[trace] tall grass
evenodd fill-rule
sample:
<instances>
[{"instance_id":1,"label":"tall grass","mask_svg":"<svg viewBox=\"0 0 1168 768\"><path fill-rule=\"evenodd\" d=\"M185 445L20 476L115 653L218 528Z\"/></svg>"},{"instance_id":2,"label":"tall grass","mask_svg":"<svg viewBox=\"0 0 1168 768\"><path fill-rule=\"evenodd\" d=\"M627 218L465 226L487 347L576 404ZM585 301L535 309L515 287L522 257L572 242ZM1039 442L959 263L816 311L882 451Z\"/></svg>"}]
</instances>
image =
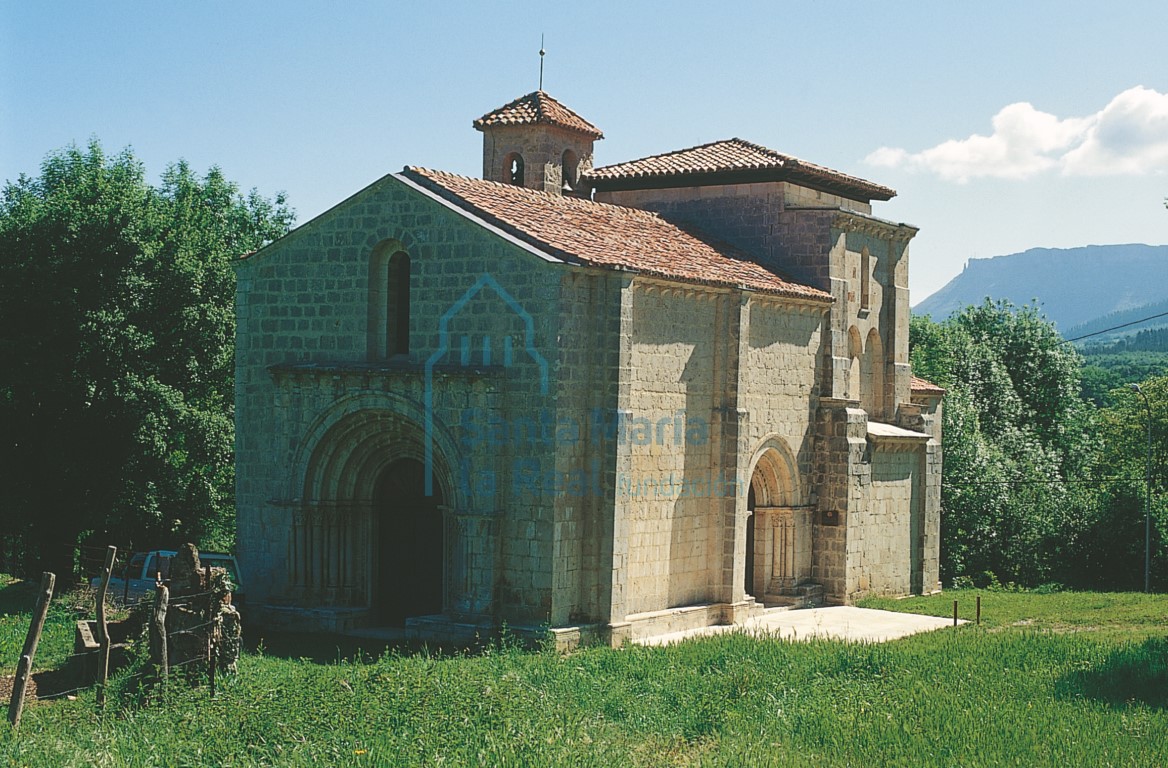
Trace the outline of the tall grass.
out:
<instances>
[{"instance_id":1,"label":"tall grass","mask_svg":"<svg viewBox=\"0 0 1168 768\"><path fill-rule=\"evenodd\" d=\"M253 653L243 659L239 676L220 680L219 696L211 700L205 689L174 689L149 705L116 703L99 718L92 697L31 707L17 737L0 728L0 765L493 765L930 766L934 765L1149 766L1168 764L1168 642L1149 630L1127 641L1115 629L1066 631L1017 622L1028 612L1041 617L1056 597L1066 626L1088 627L1087 615L1123 607L1124 596L1082 595L1080 610L1072 595L1020 595L1009 618L987 626L948 629L878 646L825 641L789 643L729 634L664 648L590 649L567 655L496 646L476 655L443 656L423 651L328 661ZM1149 603L1128 613L1132 627L1154 625L1157 612ZM927 611L929 601L902 601L897 607ZM951 595L935 603L951 610Z\"/></svg>"},{"instance_id":2,"label":"tall grass","mask_svg":"<svg viewBox=\"0 0 1168 768\"><path fill-rule=\"evenodd\" d=\"M39 583L15 580L0 573L0 676L14 674L27 635L31 617L39 592ZM58 597L51 603L37 651L36 664L38 668L52 668L61 664L72 651L74 636L74 624L79 615L80 603L88 597L86 591ZM91 601L86 608L92 615L93 606Z\"/></svg>"}]
</instances>

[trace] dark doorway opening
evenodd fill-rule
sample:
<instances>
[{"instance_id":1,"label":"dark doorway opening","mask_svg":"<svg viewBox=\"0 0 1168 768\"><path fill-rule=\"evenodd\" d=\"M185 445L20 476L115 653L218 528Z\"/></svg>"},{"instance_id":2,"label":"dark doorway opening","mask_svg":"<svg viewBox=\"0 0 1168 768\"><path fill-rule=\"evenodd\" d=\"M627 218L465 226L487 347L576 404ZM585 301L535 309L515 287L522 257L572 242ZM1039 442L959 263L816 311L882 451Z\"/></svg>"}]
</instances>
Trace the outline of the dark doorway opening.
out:
<instances>
[{"instance_id":1,"label":"dark doorway opening","mask_svg":"<svg viewBox=\"0 0 1168 768\"><path fill-rule=\"evenodd\" d=\"M755 544L755 517L754 512L756 504L755 492L752 484L749 489L747 503L748 516L746 524L746 546L744 576L744 590L749 597L755 594L754 586Z\"/></svg>"},{"instance_id":2,"label":"dark doorway opening","mask_svg":"<svg viewBox=\"0 0 1168 768\"><path fill-rule=\"evenodd\" d=\"M438 482L434 479L432 496L425 496L425 469L422 462L411 459L403 459L395 462L384 470L377 482L374 499L378 528L377 555L377 588L375 594L375 611L379 622L400 626L409 617L442 613L443 603L444 527L440 508L443 502Z\"/></svg>"}]
</instances>

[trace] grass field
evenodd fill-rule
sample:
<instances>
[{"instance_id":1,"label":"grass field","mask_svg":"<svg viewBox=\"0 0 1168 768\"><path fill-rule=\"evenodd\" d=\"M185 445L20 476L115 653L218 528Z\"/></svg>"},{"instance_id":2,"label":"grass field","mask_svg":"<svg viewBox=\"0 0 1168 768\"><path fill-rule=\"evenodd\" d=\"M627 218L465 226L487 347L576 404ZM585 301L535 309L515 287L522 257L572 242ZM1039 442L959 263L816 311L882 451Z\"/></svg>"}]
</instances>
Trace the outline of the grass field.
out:
<instances>
[{"instance_id":1,"label":"grass field","mask_svg":"<svg viewBox=\"0 0 1168 768\"><path fill-rule=\"evenodd\" d=\"M326 638L270 638L267 649L245 656L239 675L222 682L215 700L203 689L175 691L146 705L122 698L99 718L92 694L30 706L18 735L0 724L0 765L457 765L998 766L1155 766L1168 764L1168 599L1154 595L1081 593L985 593L982 626L946 629L880 646L834 642L788 643L726 635L665 648L589 649L565 656L496 645L478 653L447 656L422 651L358 654ZM0 587L0 674L11 673L27 621L16 585ZM933 598L867 603L871 606L948 616L956 597L964 617L972 618L975 592L950 592ZM52 612L43 647L49 660L67 656L71 637L69 601Z\"/></svg>"}]
</instances>

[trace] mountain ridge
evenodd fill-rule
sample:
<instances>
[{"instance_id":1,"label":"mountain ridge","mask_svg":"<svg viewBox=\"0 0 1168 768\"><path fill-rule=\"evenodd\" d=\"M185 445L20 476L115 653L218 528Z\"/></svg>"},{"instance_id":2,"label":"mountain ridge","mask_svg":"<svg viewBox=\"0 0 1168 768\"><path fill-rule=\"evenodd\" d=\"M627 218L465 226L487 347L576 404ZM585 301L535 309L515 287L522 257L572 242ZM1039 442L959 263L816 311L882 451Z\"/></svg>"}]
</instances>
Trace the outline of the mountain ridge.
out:
<instances>
[{"instance_id":1,"label":"mountain ridge","mask_svg":"<svg viewBox=\"0 0 1168 768\"><path fill-rule=\"evenodd\" d=\"M913 307L914 314L928 315L939 321L970 304L979 304L987 297L1020 305L1037 301L1040 311L1062 331L1086 324L1102 316L1168 300L1168 245L1118 244L1084 246L1073 248L1032 248L1019 253L969 260L961 274Z\"/></svg>"}]
</instances>

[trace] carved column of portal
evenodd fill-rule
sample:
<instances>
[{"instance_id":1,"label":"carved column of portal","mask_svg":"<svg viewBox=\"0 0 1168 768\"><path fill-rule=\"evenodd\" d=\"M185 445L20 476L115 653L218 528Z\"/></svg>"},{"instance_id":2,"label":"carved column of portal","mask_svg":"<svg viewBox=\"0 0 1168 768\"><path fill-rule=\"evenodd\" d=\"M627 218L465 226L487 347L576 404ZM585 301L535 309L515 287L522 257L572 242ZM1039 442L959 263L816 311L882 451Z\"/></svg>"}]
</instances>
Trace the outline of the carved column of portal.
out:
<instances>
[{"instance_id":1,"label":"carved column of portal","mask_svg":"<svg viewBox=\"0 0 1168 768\"><path fill-rule=\"evenodd\" d=\"M768 591L773 592L795 586L796 580L794 552L795 527L790 509L776 509L770 516L772 528L773 550L771 587Z\"/></svg>"},{"instance_id":2,"label":"carved column of portal","mask_svg":"<svg viewBox=\"0 0 1168 768\"><path fill-rule=\"evenodd\" d=\"M809 580L811 560L810 521L811 512L809 508L761 507L755 509L755 583L766 585L765 594L778 595Z\"/></svg>"},{"instance_id":3,"label":"carved column of portal","mask_svg":"<svg viewBox=\"0 0 1168 768\"><path fill-rule=\"evenodd\" d=\"M794 577L793 547L794 537L794 527L789 509L774 507L759 507L754 510L755 549L754 556L755 569L754 580L755 585L764 585L763 594L779 594L784 587L792 585Z\"/></svg>"},{"instance_id":4,"label":"carved column of portal","mask_svg":"<svg viewBox=\"0 0 1168 768\"><path fill-rule=\"evenodd\" d=\"M310 605L361 605L367 602L368 562L368 543L372 538L370 510L365 505L307 502L293 510L293 518L290 562L290 584L295 600Z\"/></svg>"}]
</instances>

